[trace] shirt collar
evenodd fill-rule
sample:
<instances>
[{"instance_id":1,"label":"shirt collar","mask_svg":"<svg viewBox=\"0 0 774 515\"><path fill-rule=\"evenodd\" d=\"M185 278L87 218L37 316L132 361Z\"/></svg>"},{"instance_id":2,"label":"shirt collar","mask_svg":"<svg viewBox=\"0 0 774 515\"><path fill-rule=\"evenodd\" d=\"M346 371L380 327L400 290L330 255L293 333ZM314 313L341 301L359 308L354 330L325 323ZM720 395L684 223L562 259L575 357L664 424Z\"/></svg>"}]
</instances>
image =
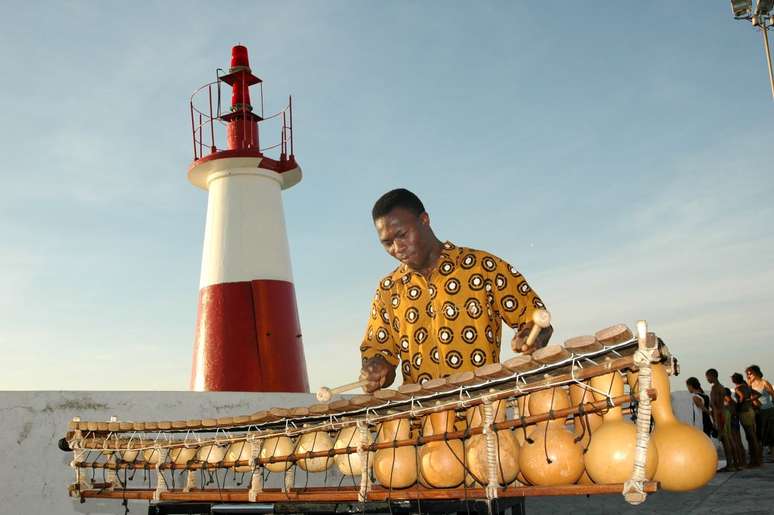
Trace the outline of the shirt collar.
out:
<instances>
[{"instance_id":1,"label":"shirt collar","mask_svg":"<svg viewBox=\"0 0 774 515\"><path fill-rule=\"evenodd\" d=\"M454 244L447 240L447 241L442 242L442 246L438 261L436 265L436 269L439 267L443 260L442 258L451 259L453 251L458 248ZM408 282L412 273L417 273L416 271L412 270L405 264L401 264L398 269L399 274L402 276L404 283Z\"/></svg>"}]
</instances>

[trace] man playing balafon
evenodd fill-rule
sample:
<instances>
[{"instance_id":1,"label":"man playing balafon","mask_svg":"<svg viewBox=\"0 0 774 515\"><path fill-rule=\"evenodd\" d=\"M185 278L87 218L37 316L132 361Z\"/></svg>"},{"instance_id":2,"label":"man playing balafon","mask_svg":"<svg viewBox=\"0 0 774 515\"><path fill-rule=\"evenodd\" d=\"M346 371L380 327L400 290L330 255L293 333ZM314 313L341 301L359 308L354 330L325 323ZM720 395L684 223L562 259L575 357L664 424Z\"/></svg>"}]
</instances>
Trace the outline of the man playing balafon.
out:
<instances>
[{"instance_id":1,"label":"man playing balafon","mask_svg":"<svg viewBox=\"0 0 774 515\"><path fill-rule=\"evenodd\" d=\"M402 264L380 281L372 305L366 334L360 348L363 364L360 378L369 380L364 388L368 393L393 384L399 362L404 383L422 383L427 380L477 368L488 363L499 362L502 320L516 331L511 343L513 351L530 352L547 344L553 330L551 326L541 330L533 346L527 348L525 344L532 325L532 314L536 309L545 308L541 300L518 271L503 260L487 252L457 246L447 241L442 243L431 229L429 216L419 198L407 189L396 189L385 194L373 205L372 216L379 240L386 251Z\"/></svg>"}]
</instances>

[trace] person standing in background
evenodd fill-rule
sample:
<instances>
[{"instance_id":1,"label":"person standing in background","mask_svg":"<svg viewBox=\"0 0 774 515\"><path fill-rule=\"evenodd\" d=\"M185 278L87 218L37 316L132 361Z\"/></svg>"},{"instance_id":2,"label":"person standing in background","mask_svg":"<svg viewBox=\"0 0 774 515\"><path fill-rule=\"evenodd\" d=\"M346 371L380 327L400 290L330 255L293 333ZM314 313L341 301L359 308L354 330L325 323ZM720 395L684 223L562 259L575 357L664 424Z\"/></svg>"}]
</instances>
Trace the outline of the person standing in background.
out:
<instances>
[{"instance_id":1,"label":"person standing in background","mask_svg":"<svg viewBox=\"0 0 774 515\"><path fill-rule=\"evenodd\" d=\"M734 455L734 462L736 470L740 470L746 467L746 461L743 444L741 438L741 430L739 420L737 413L737 406L730 388L724 387L723 400L724 419L727 425L730 436L732 451Z\"/></svg>"},{"instance_id":2,"label":"person standing in background","mask_svg":"<svg viewBox=\"0 0 774 515\"><path fill-rule=\"evenodd\" d=\"M756 425L760 445L768 447L769 452L768 461L774 461L774 389L770 383L765 379L759 366L755 365L751 365L746 370L747 379L752 389L759 395L753 399L753 406L756 411Z\"/></svg>"},{"instance_id":3,"label":"person standing in background","mask_svg":"<svg viewBox=\"0 0 774 515\"><path fill-rule=\"evenodd\" d=\"M756 432L755 416L755 412L753 408L753 390L744 380L741 374L735 373L730 377L735 386L736 408L736 413L745 435L748 445L749 458L748 463L748 467L757 467L761 465L762 459L761 449Z\"/></svg>"},{"instance_id":4,"label":"person standing in background","mask_svg":"<svg viewBox=\"0 0 774 515\"><path fill-rule=\"evenodd\" d=\"M718 434L711 417L710 412L710 401L709 397L703 390L697 377L691 377L686 380L686 385L689 391L692 395L692 425L698 428L700 420L702 431L708 436L712 438L717 438Z\"/></svg>"},{"instance_id":5,"label":"person standing in background","mask_svg":"<svg viewBox=\"0 0 774 515\"><path fill-rule=\"evenodd\" d=\"M711 414L714 424L717 429L726 460L726 466L720 469L719 472L737 471L741 469L741 464L739 460L740 453L736 448L732 432L732 427L731 412L727 408L725 398L725 387L719 382L717 369L712 368L707 370L705 375L708 382L712 385L710 395L710 406ZM733 398L729 401L733 404Z\"/></svg>"}]
</instances>

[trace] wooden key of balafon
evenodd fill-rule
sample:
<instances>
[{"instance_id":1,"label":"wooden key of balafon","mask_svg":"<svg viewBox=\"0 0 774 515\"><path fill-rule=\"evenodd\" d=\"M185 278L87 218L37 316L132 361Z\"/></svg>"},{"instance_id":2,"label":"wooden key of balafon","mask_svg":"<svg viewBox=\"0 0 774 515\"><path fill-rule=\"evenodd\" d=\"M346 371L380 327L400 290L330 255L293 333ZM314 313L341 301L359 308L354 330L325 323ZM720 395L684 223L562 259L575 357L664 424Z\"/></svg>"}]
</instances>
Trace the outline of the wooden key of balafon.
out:
<instances>
[{"instance_id":1,"label":"wooden key of balafon","mask_svg":"<svg viewBox=\"0 0 774 515\"><path fill-rule=\"evenodd\" d=\"M525 352L533 346L541 330L549 327L551 323L551 317L549 312L544 309L536 309L533 313L532 319L533 325L525 343L521 347L520 351Z\"/></svg>"},{"instance_id":2,"label":"wooden key of balafon","mask_svg":"<svg viewBox=\"0 0 774 515\"><path fill-rule=\"evenodd\" d=\"M316 394L316 399L320 402L327 402L336 394L345 392L364 386L369 382L366 378L358 381L340 386L335 388L321 387Z\"/></svg>"}]
</instances>

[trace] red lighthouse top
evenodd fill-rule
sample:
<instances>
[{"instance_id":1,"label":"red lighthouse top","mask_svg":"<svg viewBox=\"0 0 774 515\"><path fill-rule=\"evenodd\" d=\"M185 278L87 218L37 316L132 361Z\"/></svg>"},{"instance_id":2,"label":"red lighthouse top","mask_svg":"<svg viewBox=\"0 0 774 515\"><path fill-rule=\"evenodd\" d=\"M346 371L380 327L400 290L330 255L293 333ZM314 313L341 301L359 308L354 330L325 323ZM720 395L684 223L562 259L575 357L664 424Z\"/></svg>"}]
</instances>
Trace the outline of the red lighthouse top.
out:
<instances>
[{"instance_id":1,"label":"red lighthouse top","mask_svg":"<svg viewBox=\"0 0 774 515\"><path fill-rule=\"evenodd\" d=\"M237 45L232 48L231 63L227 74L219 75L216 81L202 86L192 95L190 104L194 149L194 160L192 167L210 160L231 157L262 157L260 167L281 173L298 168L293 151L292 116L292 98L281 112L264 118L262 80L253 74L249 62L248 49L242 45ZM259 125L266 122L280 125L280 142L261 147ZM221 91L224 85L231 88L231 105L227 108L221 105ZM259 104L255 107L251 98L250 87L259 85L260 97ZM279 149L278 159L269 158L264 152ZM225 145L216 144L216 140L221 138L225 126Z\"/></svg>"}]
</instances>

